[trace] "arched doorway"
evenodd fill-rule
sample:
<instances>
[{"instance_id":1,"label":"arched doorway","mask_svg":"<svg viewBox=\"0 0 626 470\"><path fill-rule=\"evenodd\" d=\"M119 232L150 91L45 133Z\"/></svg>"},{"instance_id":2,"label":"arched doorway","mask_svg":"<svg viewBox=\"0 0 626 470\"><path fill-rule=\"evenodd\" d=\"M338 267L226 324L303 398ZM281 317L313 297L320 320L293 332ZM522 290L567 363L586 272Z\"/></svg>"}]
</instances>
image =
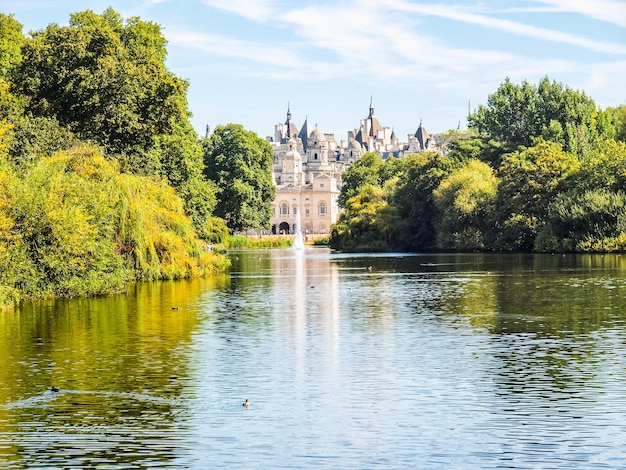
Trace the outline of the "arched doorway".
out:
<instances>
[{"instance_id":1,"label":"arched doorway","mask_svg":"<svg viewBox=\"0 0 626 470\"><path fill-rule=\"evenodd\" d=\"M279 233L282 234L289 234L290 232L290 227L288 223L286 222L282 222L279 226Z\"/></svg>"}]
</instances>

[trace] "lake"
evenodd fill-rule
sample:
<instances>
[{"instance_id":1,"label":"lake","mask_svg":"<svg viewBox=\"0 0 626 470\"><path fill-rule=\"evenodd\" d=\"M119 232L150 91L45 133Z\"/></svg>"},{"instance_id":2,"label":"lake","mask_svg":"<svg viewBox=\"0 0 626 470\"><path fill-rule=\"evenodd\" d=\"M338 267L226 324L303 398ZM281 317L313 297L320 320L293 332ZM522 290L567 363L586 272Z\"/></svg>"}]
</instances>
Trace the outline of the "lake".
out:
<instances>
[{"instance_id":1,"label":"lake","mask_svg":"<svg viewBox=\"0 0 626 470\"><path fill-rule=\"evenodd\" d=\"M211 278L138 284L128 295L94 299L76 299L24 304L18 311L0 313L0 465L4 468L453 468L626 468L626 255L336 254L322 248L233 252L231 272ZM250 408L241 405L248 397Z\"/></svg>"}]
</instances>

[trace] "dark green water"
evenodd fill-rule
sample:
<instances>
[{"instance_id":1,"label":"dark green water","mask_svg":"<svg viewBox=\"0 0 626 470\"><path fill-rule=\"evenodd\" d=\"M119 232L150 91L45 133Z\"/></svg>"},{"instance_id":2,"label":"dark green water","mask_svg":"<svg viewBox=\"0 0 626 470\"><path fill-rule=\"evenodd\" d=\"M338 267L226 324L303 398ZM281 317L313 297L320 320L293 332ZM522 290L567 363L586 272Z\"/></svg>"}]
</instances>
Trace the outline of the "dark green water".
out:
<instances>
[{"instance_id":1,"label":"dark green water","mask_svg":"<svg viewBox=\"0 0 626 470\"><path fill-rule=\"evenodd\" d=\"M127 296L30 304L15 312L0 313L0 466L4 468L200 468L223 467L248 468L626 468L626 258L615 255L338 255L319 248L301 251L273 250L234 253L231 273L211 279L145 284ZM247 409L241 405L246 397L253 404Z\"/></svg>"}]
</instances>

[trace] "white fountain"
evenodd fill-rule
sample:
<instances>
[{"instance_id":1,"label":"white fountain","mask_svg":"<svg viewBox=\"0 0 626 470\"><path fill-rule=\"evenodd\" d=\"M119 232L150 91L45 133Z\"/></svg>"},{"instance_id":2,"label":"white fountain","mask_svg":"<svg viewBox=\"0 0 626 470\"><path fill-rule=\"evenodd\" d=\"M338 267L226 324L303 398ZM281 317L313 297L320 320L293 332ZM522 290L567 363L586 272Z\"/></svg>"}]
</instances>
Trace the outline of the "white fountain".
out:
<instances>
[{"instance_id":1,"label":"white fountain","mask_svg":"<svg viewBox=\"0 0 626 470\"><path fill-rule=\"evenodd\" d=\"M293 241L292 246L294 250L304 250L304 238L302 233L301 226L300 212L298 210L296 217L296 222L293 227L295 233L295 237Z\"/></svg>"}]
</instances>

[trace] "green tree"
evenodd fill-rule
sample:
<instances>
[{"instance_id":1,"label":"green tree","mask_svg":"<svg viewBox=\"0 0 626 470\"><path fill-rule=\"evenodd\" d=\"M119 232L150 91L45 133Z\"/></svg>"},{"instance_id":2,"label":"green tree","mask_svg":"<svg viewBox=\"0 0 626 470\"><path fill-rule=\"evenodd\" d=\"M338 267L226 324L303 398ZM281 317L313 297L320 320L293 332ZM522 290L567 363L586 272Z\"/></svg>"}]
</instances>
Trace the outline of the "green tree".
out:
<instances>
[{"instance_id":1,"label":"green tree","mask_svg":"<svg viewBox=\"0 0 626 470\"><path fill-rule=\"evenodd\" d=\"M466 165L452 173L442 181L433 193L435 204L440 214L437 226L437 245L443 249L468 250L491 248L489 239L493 231L493 221L498 181L492 168L485 163L475 160L469 160Z\"/></svg>"},{"instance_id":2,"label":"green tree","mask_svg":"<svg viewBox=\"0 0 626 470\"><path fill-rule=\"evenodd\" d=\"M614 133L609 114L598 109L594 101L582 92L576 91L555 82L551 82L546 76L535 86L525 81L520 85L514 85L508 77L497 91L489 96L487 106L481 105L476 112L468 116L469 124L482 135L503 143L511 150L520 146L531 147L537 138L561 144L565 151L580 155L604 139L613 137Z\"/></svg>"},{"instance_id":3,"label":"green tree","mask_svg":"<svg viewBox=\"0 0 626 470\"><path fill-rule=\"evenodd\" d=\"M403 168L402 160L394 157L389 157L383 160L378 152L366 152L362 157L348 167L342 174L342 186L338 201L340 207L345 207L348 199L357 195L363 187L369 184L382 188L387 181L395 177L402 172Z\"/></svg>"},{"instance_id":4,"label":"green tree","mask_svg":"<svg viewBox=\"0 0 626 470\"><path fill-rule=\"evenodd\" d=\"M606 189L613 192L626 191L626 142L617 142L613 140L607 140L600 144L581 161L580 171L571 174L564 183L564 188L568 190L575 190L579 192L600 189Z\"/></svg>"},{"instance_id":5,"label":"green tree","mask_svg":"<svg viewBox=\"0 0 626 470\"><path fill-rule=\"evenodd\" d=\"M128 281L182 278L214 272L226 266L225 259L202 249L191 220L184 211L184 204L173 188L161 180L120 173L116 163L107 159L95 148L82 146L40 159L17 176L6 157L0 160L0 301L6 303L24 298L97 295L126 290Z\"/></svg>"},{"instance_id":6,"label":"green tree","mask_svg":"<svg viewBox=\"0 0 626 470\"><path fill-rule=\"evenodd\" d=\"M461 162L466 162L473 159L482 161L497 169L500 166L503 156L506 152L506 147L502 143L490 138L478 136L472 137L462 138L449 143L447 156L451 159Z\"/></svg>"},{"instance_id":7,"label":"green tree","mask_svg":"<svg viewBox=\"0 0 626 470\"><path fill-rule=\"evenodd\" d=\"M345 207L348 200L357 195L360 189L367 184L374 185L379 185L379 180L378 173L383 161L379 153L375 152L367 152L348 167L342 174L342 185L341 192L338 199L338 203L341 207Z\"/></svg>"},{"instance_id":8,"label":"green tree","mask_svg":"<svg viewBox=\"0 0 626 470\"><path fill-rule=\"evenodd\" d=\"M22 25L11 15L0 13L0 78L8 78L12 71L22 60L21 48L27 40L22 33Z\"/></svg>"},{"instance_id":9,"label":"green tree","mask_svg":"<svg viewBox=\"0 0 626 470\"><path fill-rule=\"evenodd\" d=\"M43 157L51 155L59 150L68 150L79 143L71 131L66 127L61 127L54 117L34 117L27 114L12 118L13 123L12 136L9 155L14 164L20 167L25 167L34 163Z\"/></svg>"},{"instance_id":10,"label":"green tree","mask_svg":"<svg viewBox=\"0 0 626 470\"><path fill-rule=\"evenodd\" d=\"M623 251L626 247L626 195L623 191L614 192L604 189L584 191L571 191L557 195L548 208L547 223L538 235L535 250L542 251Z\"/></svg>"},{"instance_id":11,"label":"green tree","mask_svg":"<svg viewBox=\"0 0 626 470\"><path fill-rule=\"evenodd\" d=\"M390 247L390 230L393 226L393 210L388 206L386 190L376 185L367 183L360 187L357 194L346 201L346 206L337 223L331 228L330 246L334 249L350 252L387 251Z\"/></svg>"},{"instance_id":12,"label":"green tree","mask_svg":"<svg viewBox=\"0 0 626 470\"><path fill-rule=\"evenodd\" d=\"M432 249L436 241L436 231L435 224L439 213L435 205L433 192L440 184L455 168L454 162L449 158L437 153L430 151L425 153L404 157L404 171L399 177L396 190L390 197L390 204L397 210L398 220L393 239L397 239L402 249L414 251L423 251Z\"/></svg>"},{"instance_id":13,"label":"green tree","mask_svg":"<svg viewBox=\"0 0 626 470\"><path fill-rule=\"evenodd\" d=\"M266 228L269 226L272 208L272 202L275 196L275 187L272 181L273 152L270 144L253 132L245 129L240 124L231 124L217 126L210 138L203 141L205 167L204 172L206 178L214 182L217 188L217 202L214 215L223 218L231 231Z\"/></svg>"},{"instance_id":14,"label":"green tree","mask_svg":"<svg viewBox=\"0 0 626 470\"><path fill-rule=\"evenodd\" d=\"M34 33L32 39L26 42L22 49L23 59L17 68L16 90L27 98L27 111L35 116L54 117L62 127L67 127L80 138L101 144L109 154L145 154L152 148L154 135L171 134L177 124L188 120L186 97L186 83L172 74L165 65L165 41L158 26L133 18L124 25L120 15L110 9L99 15L89 10L72 15L68 26L51 25Z\"/></svg>"},{"instance_id":15,"label":"green tree","mask_svg":"<svg viewBox=\"0 0 626 470\"><path fill-rule=\"evenodd\" d=\"M563 182L568 176L577 172L580 166L578 159L574 156L563 151L559 145L551 142L540 142L534 146L517 151L506 155L498 173L500 180L497 202L499 237L498 248L528 251L532 249L537 232L545 221L550 201L560 192Z\"/></svg>"},{"instance_id":16,"label":"green tree","mask_svg":"<svg viewBox=\"0 0 626 470\"><path fill-rule=\"evenodd\" d=\"M615 128L615 140L623 142L626 142L626 103L621 105L607 109L612 121Z\"/></svg>"}]
</instances>

